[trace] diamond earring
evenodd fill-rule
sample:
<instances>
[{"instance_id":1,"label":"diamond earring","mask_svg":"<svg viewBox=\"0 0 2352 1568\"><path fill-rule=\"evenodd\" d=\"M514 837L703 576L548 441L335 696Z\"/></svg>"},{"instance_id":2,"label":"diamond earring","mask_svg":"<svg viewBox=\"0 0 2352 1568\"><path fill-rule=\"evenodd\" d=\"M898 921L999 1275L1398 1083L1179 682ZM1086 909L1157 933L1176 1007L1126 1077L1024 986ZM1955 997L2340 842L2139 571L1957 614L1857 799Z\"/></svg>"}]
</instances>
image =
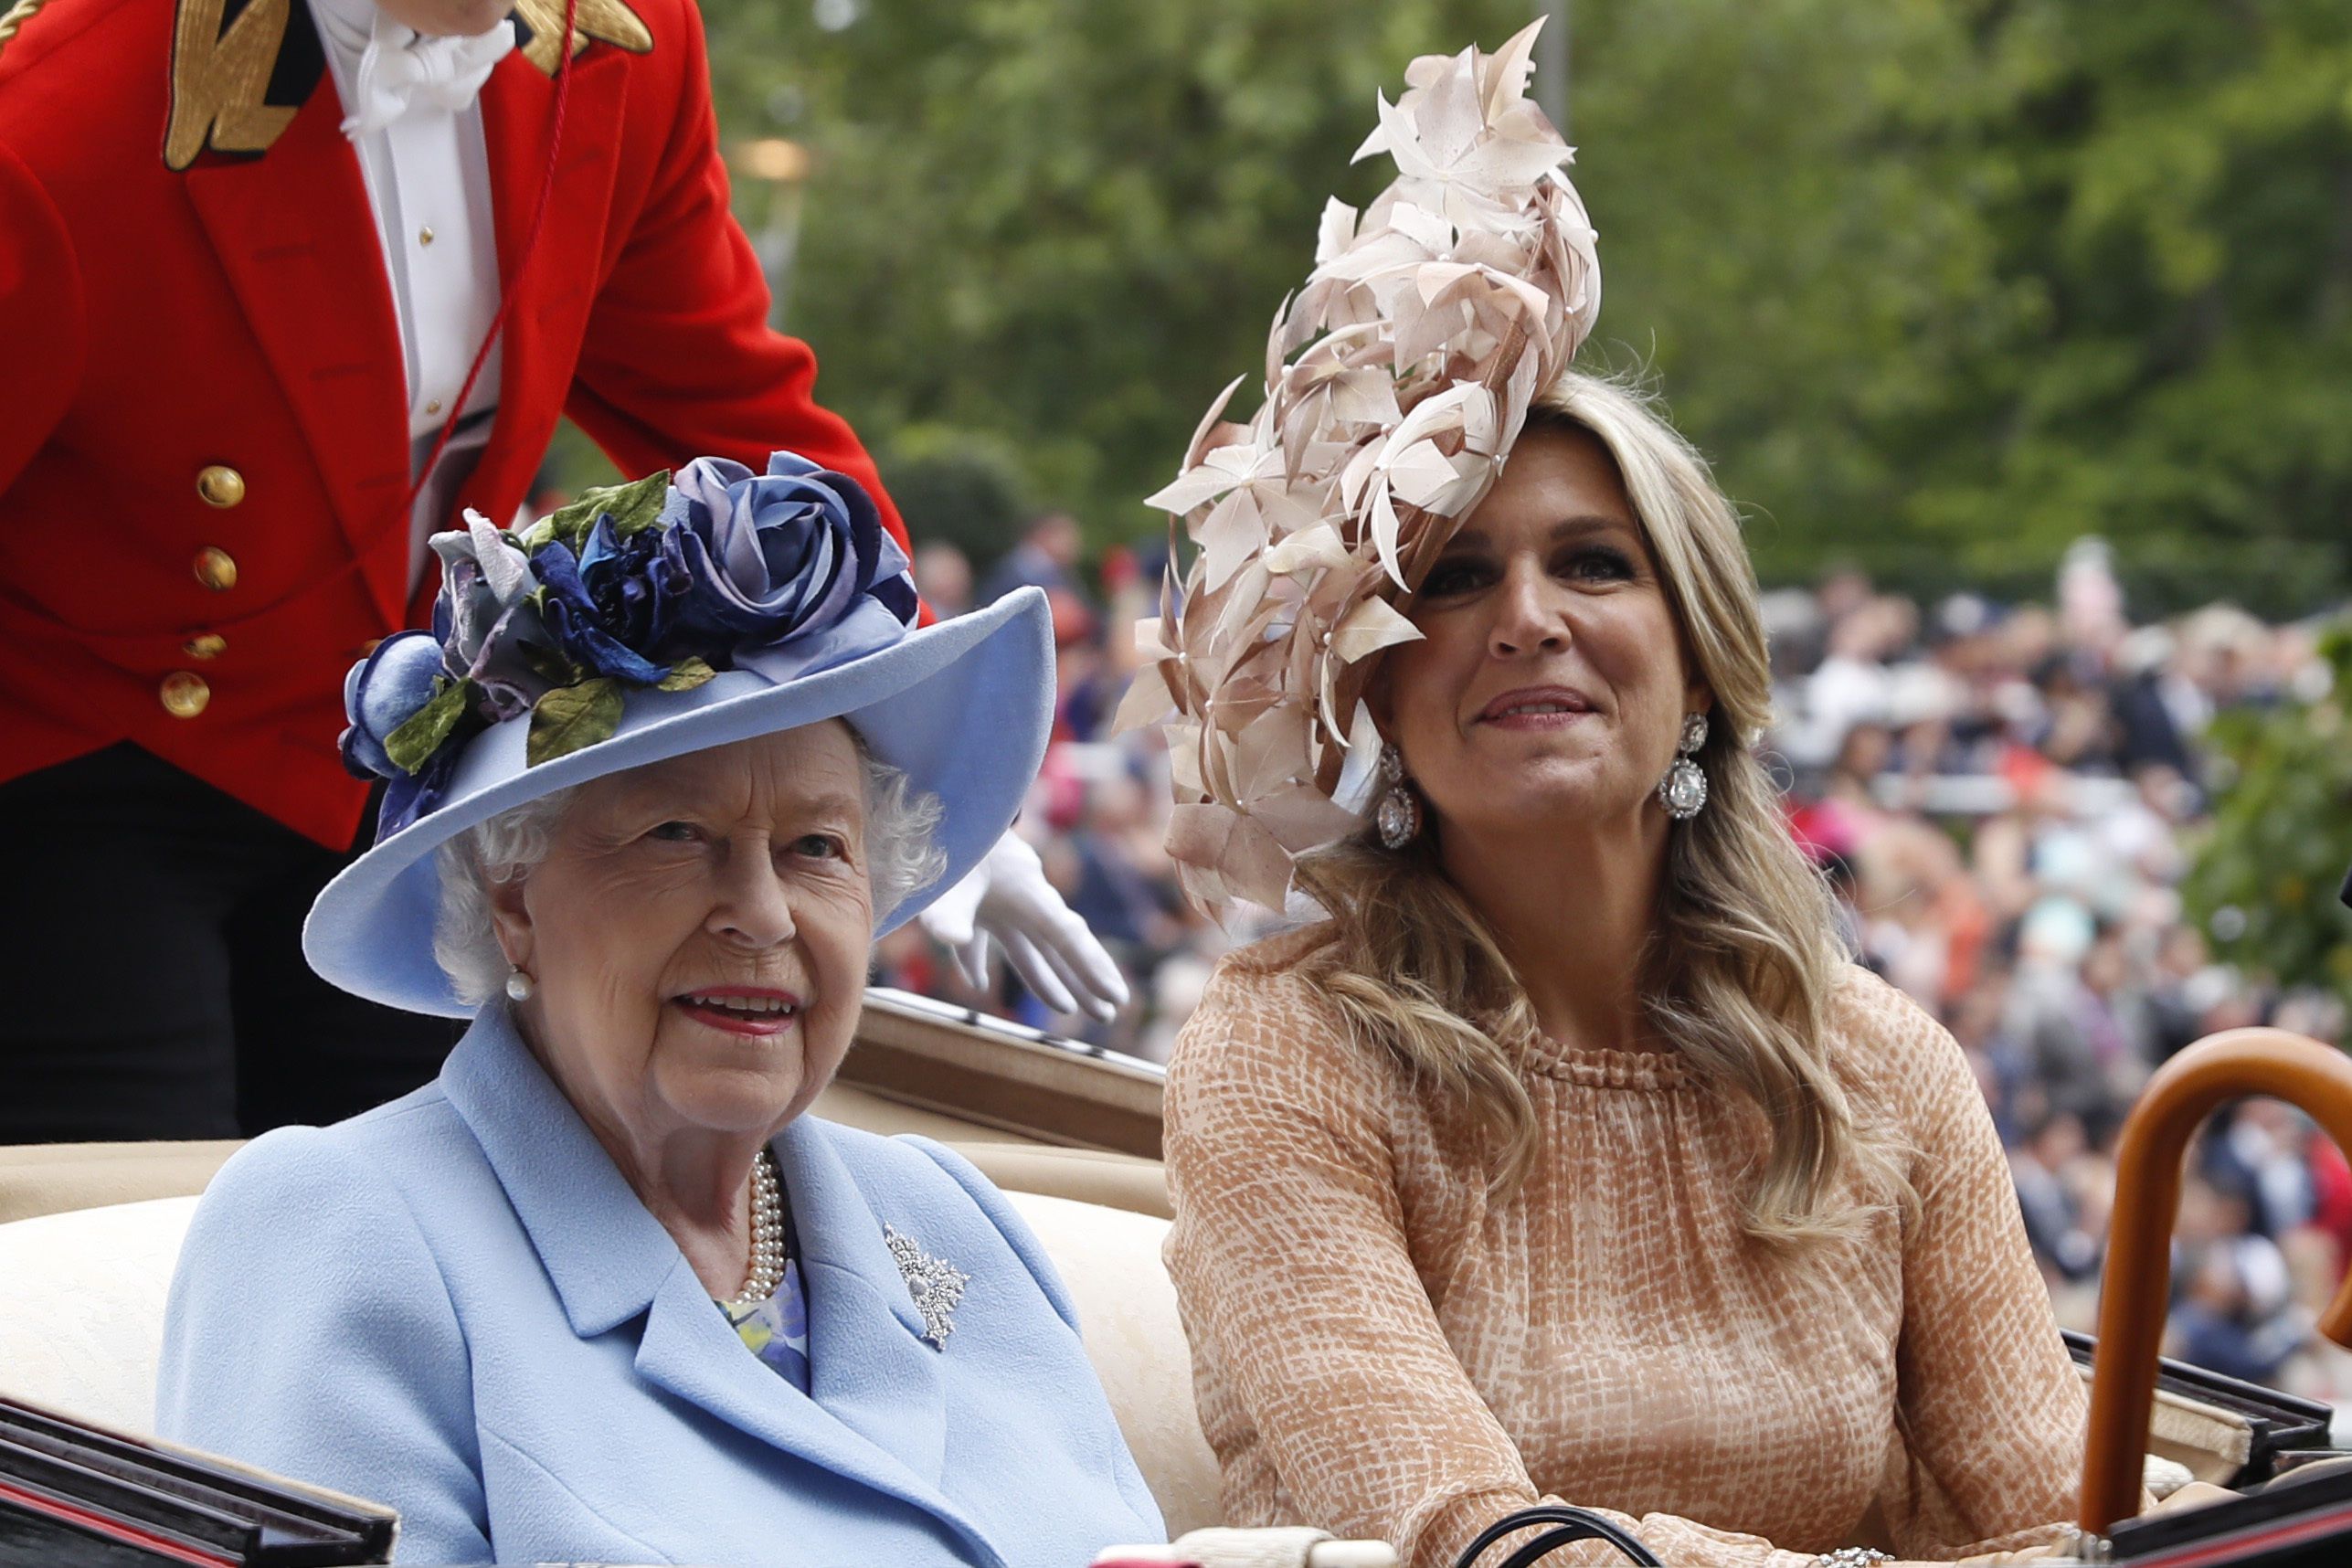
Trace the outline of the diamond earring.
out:
<instances>
[{"instance_id":1,"label":"diamond earring","mask_svg":"<svg viewBox=\"0 0 2352 1568\"><path fill-rule=\"evenodd\" d=\"M1679 754L1658 787L1658 797L1669 817L1678 821L1696 817L1708 802L1709 788L1706 776L1694 758L1709 735L1709 722L1704 711L1686 714L1677 749Z\"/></svg>"},{"instance_id":2,"label":"diamond earring","mask_svg":"<svg viewBox=\"0 0 2352 1568\"><path fill-rule=\"evenodd\" d=\"M535 983L531 976L518 967L513 967L504 983L505 994L514 1002L527 1001L535 993Z\"/></svg>"},{"instance_id":3,"label":"diamond earring","mask_svg":"<svg viewBox=\"0 0 2352 1568\"><path fill-rule=\"evenodd\" d=\"M1388 786L1378 803L1376 824L1382 843L1390 850L1400 850L1416 839L1421 828L1421 808L1405 779L1401 752L1392 744L1383 744L1378 767Z\"/></svg>"}]
</instances>

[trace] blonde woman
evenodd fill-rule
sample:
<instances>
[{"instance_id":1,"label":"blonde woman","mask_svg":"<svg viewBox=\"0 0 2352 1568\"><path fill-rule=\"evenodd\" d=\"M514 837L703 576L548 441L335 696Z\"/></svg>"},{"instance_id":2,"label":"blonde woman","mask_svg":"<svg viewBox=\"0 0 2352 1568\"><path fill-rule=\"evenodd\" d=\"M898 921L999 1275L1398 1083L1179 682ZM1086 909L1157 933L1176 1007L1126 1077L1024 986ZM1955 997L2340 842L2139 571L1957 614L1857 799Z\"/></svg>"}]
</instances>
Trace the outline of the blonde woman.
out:
<instances>
[{"instance_id":1,"label":"blonde woman","mask_svg":"<svg viewBox=\"0 0 2352 1568\"><path fill-rule=\"evenodd\" d=\"M1737 521L1698 455L1635 395L1563 367L1591 313L1590 232L1557 170L1464 185L1544 144L1517 97L1516 43L1500 57L1419 61L1382 135L1405 174L1362 218L1333 223L1285 346L1328 333L1277 375L1252 427L1207 431L1172 495L1204 546L1181 607L1155 623L1181 796L1171 847L1203 899L1306 893L1328 917L1228 957L1177 1043L1167 1093L1167 1160L1178 1216L1168 1246L1232 1523L1299 1522L1394 1542L1412 1568L1446 1568L1485 1527L1542 1499L1606 1510L1669 1563L1761 1567L2029 1552L2060 1540L2076 1490L2084 1401L2028 1250L2000 1146L1959 1049L1929 1015L1839 955L1826 895L1790 842L1753 744L1767 717L1767 649ZM1429 345L1465 254L1543 297L1504 332L1474 322ZM1380 751L1373 821L1318 850L1338 810L1340 722L1353 694L1366 721L1348 752ZM1370 370L1394 387L1393 416L1359 382L1352 411L1302 391ZM1409 442L1431 428L1457 488L1414 481ZM1594 1541L1551 1561L1618 1562ZM1452 442L1428 408L1466 410Z\"/></svg>"}]
</instances>

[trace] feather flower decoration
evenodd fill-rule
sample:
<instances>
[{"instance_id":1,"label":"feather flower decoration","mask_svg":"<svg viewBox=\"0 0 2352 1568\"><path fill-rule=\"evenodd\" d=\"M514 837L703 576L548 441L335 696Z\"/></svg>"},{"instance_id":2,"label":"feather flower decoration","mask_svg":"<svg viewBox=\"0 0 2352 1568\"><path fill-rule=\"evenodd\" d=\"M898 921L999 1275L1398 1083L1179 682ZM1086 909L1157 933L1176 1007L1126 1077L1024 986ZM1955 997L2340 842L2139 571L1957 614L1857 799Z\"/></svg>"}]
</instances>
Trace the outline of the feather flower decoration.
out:
<instances>
[{"instance_id":1,"label":"feather flower decoration","mask_svg":"<svg viewBox=\"0 0 2352 1568\"><path fill-rule=\"evenodd\" d=\"M1526 93L1538 22L1495 53L1416 58L1395 104L1378 99L1378 125L1355 156L1388 155L1398 175L1363 214L1333 200L1321 217L1314 270L1277 313L1269 335L1261 406L1245 426L1224 418L1244 376L1226 387L1200 423L1175 481L1150 498L1199 547L1181 583L1171 556L1160 613L1137 627L1144 664L1119 711L1119 728L1157 721L1166 726L1177 802L1167 844L1190 897L1217 915L1236 897L1282 910L1297 857L1353 832L1361 817L1334 800L1350 750L1377 744L1360 698L1384 650L1419 636L1403 610L1449 536L1490 489L1537 393L1566 366L1593 327L1601 291L1594 228L1563 170L1573 154Z\"/></svg>"}]
</instances>

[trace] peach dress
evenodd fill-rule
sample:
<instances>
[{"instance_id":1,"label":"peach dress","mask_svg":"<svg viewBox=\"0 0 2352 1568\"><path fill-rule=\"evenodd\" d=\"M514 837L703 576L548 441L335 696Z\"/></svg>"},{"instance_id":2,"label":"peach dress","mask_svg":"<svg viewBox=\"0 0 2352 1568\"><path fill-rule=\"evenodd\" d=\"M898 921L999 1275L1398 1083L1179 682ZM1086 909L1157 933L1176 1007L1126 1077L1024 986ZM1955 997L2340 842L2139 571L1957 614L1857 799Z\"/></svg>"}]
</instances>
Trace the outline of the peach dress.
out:
<instances>
[{"instance_id":1,"label":"peach dress","mask_svg":"<svg viewBox=\"0 0 2352 1568\"><path fill-rule=\"evenodd\" d=\"M1670 1563L1795 1568L1841 1544L1878 1544L1906 1559L1943 1559L2053 1541L2073 1511L2086 1403L2029 1254L2001 1148L1962 1053L1942 1027L1892 987L1857 969L1842 978L1834 1002L1832 1059L1858 1109L1900 1138L1920 1206L1912 1219L1884 1206L1866 1235L1792 1266L1741 1234L1735 1199L1765 1139L1760 1114L1695 1082L1676 1054L1568 1049L1534 1038L1516 1049L1541 1128L1534 1168L1514 1195L1489 1200L1476 1124L1383 1051L1355 1044L1313 976L1327 937L1311 927L1229 955L1180 1038L1169 1075L1166 1150L1177 1218L1166 1248L1192 1346L1201 1416L1222 1466L1228 1523L1303 1523L1393 1542L1412 1568L1447 1568L1480 1528L1539 1498L1609 1510ZM1611 1548L1589 1542L1549 1562L1622 1562Z\"/></svg>"}]
</instances>

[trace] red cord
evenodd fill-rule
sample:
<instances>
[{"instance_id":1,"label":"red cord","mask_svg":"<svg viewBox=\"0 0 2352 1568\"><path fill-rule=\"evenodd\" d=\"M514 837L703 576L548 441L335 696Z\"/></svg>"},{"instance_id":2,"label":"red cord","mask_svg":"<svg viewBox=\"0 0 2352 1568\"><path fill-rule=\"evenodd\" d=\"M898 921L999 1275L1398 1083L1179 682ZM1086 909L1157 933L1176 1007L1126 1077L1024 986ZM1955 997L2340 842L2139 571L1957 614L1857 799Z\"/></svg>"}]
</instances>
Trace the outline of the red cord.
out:
<instances>
[{"instance_id":1,"label":"red cord","mask_svg":"<svg viewBox=\"0 0 2352 1568\"><path fill-rule=\"evenodd\" d=\"M21 1489L0 1479L0 1502L42 1516L60 1520L102 1538L126 1543L149 1555L164 1557L199 1568L234 1568L234 1559L202 1548L186 1545L164 1536L166 1526L118 1520L90 1505ZM14 1530L10 1531L11 1544L22 1545L23 1538Z\"/></svg>"},{"instance_id":2,"label":"red cord","mask_svg":"<svg viewBox=\"0 0 2352 1568\"><path fill-rule=\"evenodd\" d=\"M498 341L541 234L555 184L572 70L571 43L578 0L566 0L563 26L559 40L553 122L546 168L524 246L502 293L502 302L462 384L449 418L408 490L400 513L404 518L412 517L416 502L450 440L486 363Z\"/></svg>"}]
</instances>

